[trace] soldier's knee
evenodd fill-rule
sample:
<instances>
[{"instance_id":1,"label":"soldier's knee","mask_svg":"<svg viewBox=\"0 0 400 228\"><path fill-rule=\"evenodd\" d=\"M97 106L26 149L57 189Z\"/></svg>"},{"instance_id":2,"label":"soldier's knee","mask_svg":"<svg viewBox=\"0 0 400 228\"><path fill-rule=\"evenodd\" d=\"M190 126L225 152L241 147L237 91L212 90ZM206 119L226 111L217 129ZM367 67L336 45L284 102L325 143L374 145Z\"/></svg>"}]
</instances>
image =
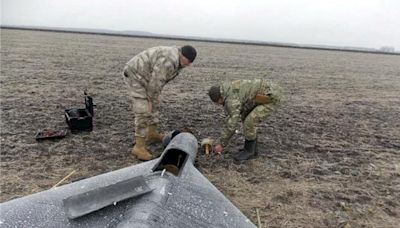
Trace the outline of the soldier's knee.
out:
<instances>
[{"instance_id":1,"label":"soldier's knee","mask_svg":"<svg viewBox=\"0 0 400 228\"><path fill-rule=\"evenodd\" d=\"M254 118L260 119L264 119L272 110L272 105L266 104L268 105L260 105L256 107L253 114L254 116Z\"/></svg>"},{"instance_id":2,"label":"soldier's knee","mask_svg":"<svg viewBox=\"0 0 400 228\"><path fill-rule=\"evenodd\" d=\"M137 115L142 115L144 115L142 116L149 115L149 108L148 101L146 99L138 98L134 98L133 100L133 104L132 109L133 107L133 111L137 117Z\"/></svg>"},{"instance_id":3,"label":"soldier's knee","mask_svg":"<svg viewBox=\"0 0 400 228\"><path fill-rule=\"evenodd\" d=\"M151 113L146 112L144 113L136 113L135 115L135 119L138 121L143 122L147 122L151 119L153 119L153 117Z\"/></svg>"}]
</instances>

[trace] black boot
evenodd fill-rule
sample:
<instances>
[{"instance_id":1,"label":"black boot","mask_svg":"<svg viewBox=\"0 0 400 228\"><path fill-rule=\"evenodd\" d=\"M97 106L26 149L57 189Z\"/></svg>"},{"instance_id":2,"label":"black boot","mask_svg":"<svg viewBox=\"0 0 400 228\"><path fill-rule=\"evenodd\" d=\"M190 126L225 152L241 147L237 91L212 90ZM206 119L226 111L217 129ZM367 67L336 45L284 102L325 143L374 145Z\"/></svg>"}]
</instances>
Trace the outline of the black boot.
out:
<instances>
[{"instance_id":1,"label":"black boot","mask_svg":"<svg viewBox=\"0 0 400 228\"><path fill-rule=\"evenodd\" d=\"M253 158L257 155L257 140L245 140L245 142L244 149L239 152L234 158L237 161L243 161Z\"/></svg>"}]
</instances>

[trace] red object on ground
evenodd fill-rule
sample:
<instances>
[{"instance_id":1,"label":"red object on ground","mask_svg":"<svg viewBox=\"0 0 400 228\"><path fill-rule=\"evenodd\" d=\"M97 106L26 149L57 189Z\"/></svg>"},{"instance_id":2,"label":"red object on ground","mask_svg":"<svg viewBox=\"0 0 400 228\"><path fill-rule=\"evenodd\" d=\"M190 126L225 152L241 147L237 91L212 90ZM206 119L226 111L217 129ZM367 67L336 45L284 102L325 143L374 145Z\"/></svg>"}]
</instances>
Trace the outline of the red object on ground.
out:
<instances>
[{"instance_id":1,"label":"red object on ground","mask_svg":"<svg viewBox=\"0 0 400 228\"><path fill-rule=\"evenodd\" d=\"M45 129L40 131L35 135L36 140L40 140L51 139L58 139L63 138L65 137L67 133L67 129L59 130L49 129Z\"/></svg>"}]
</instances>

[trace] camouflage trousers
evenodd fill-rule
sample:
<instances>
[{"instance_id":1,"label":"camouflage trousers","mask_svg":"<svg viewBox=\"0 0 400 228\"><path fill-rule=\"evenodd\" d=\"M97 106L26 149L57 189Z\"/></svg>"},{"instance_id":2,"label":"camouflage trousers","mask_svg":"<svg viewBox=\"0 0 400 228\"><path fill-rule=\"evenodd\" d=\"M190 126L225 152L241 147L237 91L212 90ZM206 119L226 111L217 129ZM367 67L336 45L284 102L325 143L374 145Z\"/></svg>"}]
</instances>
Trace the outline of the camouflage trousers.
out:
<instances>
[{"instance_id":1,"label":"camouflage trousers","mask_svg":"<svg viewBox=\"0 0 400 228\"><path fill-rule=\"evenodd\" d=\"M152 100L152 112L149 112L149 104L146 89L137 81L132 77L124 75L123 75L125 83L128 85L128 90L131 97L133 106L132 105L134 115L135 135L137 137L145 137L147 132L147 127L150 125L156 125L160 122L159 119L159 102L156 100Z\"/></svg>"},{"instance_id":2,"label":"camouflage trousers","mask_svg":"<svg viewBox=\"0 0 400 228\"><path fill-rule=\"evenodd\" d=\"M242 113L242 120L243 124L244 136L246 140L255 140L257 137L258 124L259 124L267 118L268 114L275 110L276 105L274 104L265 104L263 105L258 105L253 108L254 109L248 110L247 111L247 112Z\"/></svg>"},{"instance_id":3,"label":"camouflage trousers","mask_svg":"<svg viewBox=\"0 0 400 228\"><path fill-rule=\"evenodd\" d=\"M245 139L250 140L255 140L257 137L257 125L266 119L269 113L274 111L280 102L281 98L281 94L282 92L280 87L272 83L268 84L264 81L263 81L260 88L259 93L263 95L268 95L270 100L268 104L257 105L254 99L249 100L244 104L243 109L241 113L241 117L243 124L244 133Z\"/></svg>"}]
</instances>

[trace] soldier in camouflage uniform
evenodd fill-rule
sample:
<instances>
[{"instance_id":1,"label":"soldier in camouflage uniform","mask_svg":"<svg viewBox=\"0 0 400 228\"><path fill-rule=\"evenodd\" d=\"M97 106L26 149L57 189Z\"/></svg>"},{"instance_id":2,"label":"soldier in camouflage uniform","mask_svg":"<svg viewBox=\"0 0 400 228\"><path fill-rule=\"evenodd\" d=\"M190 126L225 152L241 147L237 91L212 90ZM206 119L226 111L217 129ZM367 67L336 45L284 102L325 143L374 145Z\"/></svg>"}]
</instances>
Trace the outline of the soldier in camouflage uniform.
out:
<instances>
[{"instance_id":1,"label":"soldier in camouflage uniform","mask_svg":"<svg viewBox=\"0 0 400 228\"><path fill-rule=\"evenodd\" d=\"M234 160L243 161L249 159L255 156L257 152L257 125L266 118L268 114L275 109L276 105L280 100L281 94L281 89L274 84L261 79L255 79L253 80L238 80L231 82L227 82L223 83L219 86L212 86L209 91L208 94L212 101L220 105L224 106L225 110L228 115L225 126L222 128L221 135L214 148L215 152L220 153L228 144L231 138L241 121L243 124L245 143L244 148L238 154L234 155Z\"/></svg>"},{"instance_id":2,"label":"soldier in camouflage uniform","mask_svg":"<svg viewBox=\"0 0 400 228\"><path fill-rule=\"evenodd\" d=\"M132 150L132 154L141 160L150 160L153 156L145 147L145 142L154 141L161 142L163 137L157 130L157 126L159 122L159 97L165 84L174 79L184 67L189 66L194 60L197 54L196 50L191 46L187 45L182 47L170 47L162 46L150 48L133 57L126 65L123 72L124 79L129 88L129 92L133 100L133 109L135 117L135 145Z\"/></svg>"}]
</instances>

